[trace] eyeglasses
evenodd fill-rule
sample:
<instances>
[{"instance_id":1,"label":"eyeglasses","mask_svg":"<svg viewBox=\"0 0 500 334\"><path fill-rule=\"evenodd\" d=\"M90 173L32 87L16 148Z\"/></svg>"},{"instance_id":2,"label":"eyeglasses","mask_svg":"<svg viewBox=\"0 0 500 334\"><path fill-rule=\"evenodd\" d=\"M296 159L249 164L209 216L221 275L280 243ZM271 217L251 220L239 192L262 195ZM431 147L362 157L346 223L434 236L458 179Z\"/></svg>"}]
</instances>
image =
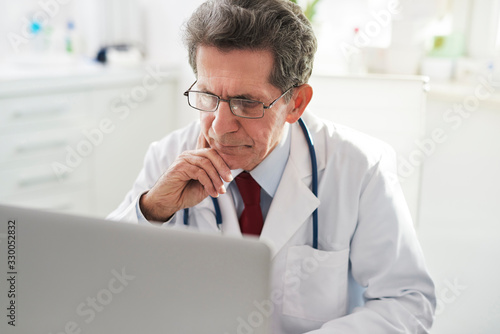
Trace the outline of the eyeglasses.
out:
<instances>
[{"instance_id":1,"label":"eyeglasses","mask_svg":"<svg viewBox=\"0 0 500 334\"><path fill-rule=\"evenodd\" d=\"M213 94L204 92L191 90L191 88L197 83L195 82L183 95L187 97L189 106L200 111L211 112L215 112L218 108L221 101L229 103L230 109L233 115L244 118L255 119L262 118L266 109L270 109L287 93L292 89L297 87L297 85L292 86L276 99L267 106L262 102L249 99L235 98L225 99Z\"/></svg>"}]
</instances>

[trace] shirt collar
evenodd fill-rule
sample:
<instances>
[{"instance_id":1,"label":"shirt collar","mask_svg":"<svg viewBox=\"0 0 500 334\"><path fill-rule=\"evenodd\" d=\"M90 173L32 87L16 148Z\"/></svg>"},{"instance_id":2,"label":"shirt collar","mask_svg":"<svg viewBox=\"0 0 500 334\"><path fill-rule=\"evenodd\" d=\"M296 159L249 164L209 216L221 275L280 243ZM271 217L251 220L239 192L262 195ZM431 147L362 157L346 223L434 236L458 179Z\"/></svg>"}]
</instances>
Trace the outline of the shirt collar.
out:
<instances>
[{"instance_id":1,"label":"shirt collar","mask_svg":"<svg viewBox=\"0 0 500 334\"><path fill-rule=\"evenodd\" d=\"M273 198L276 192L289 157L291 141L290 130L290 124L285 123L283 134L281 139L277 146L273 149L265 159L250 172L252 176L259 184L263 190ZM237 169L231 171L233 178L240 174L244 169ZM228 183L225 183L227 189Z\"/></svg>"}]
</instances>

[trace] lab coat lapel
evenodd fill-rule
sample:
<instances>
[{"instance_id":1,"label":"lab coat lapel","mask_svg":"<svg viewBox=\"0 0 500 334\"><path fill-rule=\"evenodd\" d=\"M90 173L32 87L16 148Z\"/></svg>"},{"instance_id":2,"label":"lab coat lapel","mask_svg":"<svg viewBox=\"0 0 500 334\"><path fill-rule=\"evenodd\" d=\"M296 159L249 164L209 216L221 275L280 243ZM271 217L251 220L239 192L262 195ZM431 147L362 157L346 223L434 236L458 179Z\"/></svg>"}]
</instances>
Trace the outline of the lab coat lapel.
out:
<instances>
[{"instance_id":1,"label":"lab coat lapel","mask_svg":"<svg viewBox=\"0 0 500 334\"><path fill-rule=\"evenodd\" d=\"M320 202L318 198L313 194L310 188L311 178L311 165L307 143L302 134L298 124L292 125L292 140L289 159L286 166L266 219L260 239L265 242L270 246L273 258L305 222L309 220L314 210L319 206Z\"/></svg>"},{"instance_id":2,"label":"lab coat lapel","mask_svg":"<svg viewBox=\"0 0 500 334\"><path fill-rule=\"evenodd\" d=\"M236 212L235 206L233 200L229 194L225 194L218 197L219 204L223 223L222 226L222 230L224 235L237 236L241 237L242 235L239 224L239 221Z\"/></svg>"},{"instance_id":3,"label":"lab coat lapel","mask_svg":"<svg viewBox=\"0 0 500 334\"><path fill-rule=\"evenodd\" d=\"M221 212L223 225L221 226L222 234L233 236L242 236L239 225L235 207L231 195L225 194L218 197L218 201ZM208 197L196 206L196 210L191 214L195 215L191 219L196 223L198 231L219 232L219 230L216 221L216 217L214 205L211 197Z\"/></svg>"}]
</instances>

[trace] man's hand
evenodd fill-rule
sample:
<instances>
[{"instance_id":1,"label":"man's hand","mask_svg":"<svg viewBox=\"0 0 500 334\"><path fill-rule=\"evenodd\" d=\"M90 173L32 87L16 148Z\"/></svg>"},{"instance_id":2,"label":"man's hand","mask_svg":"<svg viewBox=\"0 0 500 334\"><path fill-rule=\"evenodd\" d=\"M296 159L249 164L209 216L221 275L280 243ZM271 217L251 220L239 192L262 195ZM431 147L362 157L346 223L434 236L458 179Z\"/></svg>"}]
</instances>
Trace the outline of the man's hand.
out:
<instances>
[{"instance_id":1,"label":"man's hand","mask_svg":"<svg viewBox=\"0 0 500 334\"><path fill-rule=\"evenodd\" d=\"M208 196L216 197L226 192L222 179L228 182L232 180L230 169L225 162L215 150L210 147L202 134L198 137L197 150L183 152L172 164L149 191L141 196L140 203L141 210L147 220L162 222L167 220L179 210L191 207L199 203Z\"/></svg>"}]
</instances>

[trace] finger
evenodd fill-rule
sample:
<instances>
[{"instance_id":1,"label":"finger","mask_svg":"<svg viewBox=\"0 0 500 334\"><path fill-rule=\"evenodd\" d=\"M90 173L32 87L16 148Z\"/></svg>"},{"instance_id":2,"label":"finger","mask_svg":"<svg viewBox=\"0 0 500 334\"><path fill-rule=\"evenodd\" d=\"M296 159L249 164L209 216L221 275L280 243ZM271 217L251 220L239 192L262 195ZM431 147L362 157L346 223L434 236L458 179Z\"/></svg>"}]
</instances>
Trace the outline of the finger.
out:
<instances>
[{"instance_id":1,"label":"finger","mask_svg":"<svg viewBox=\"0 0 500 334\"><path fill-rule=\"evenodd\" d=\"M204 156L208 159L209 159L212 164L217 171L219 178L221 178L225 181L230 183L233 179L230 168L224 160L215 149L210 148L199 152L200 155Z\"/></svg>"},{"instance_id":2,"label":"finger","mask_svg":"<svg viewBox=\"0 0 500 334\"><path fill-rule=\"evenodd\" d=\"M197 154L189 155L185 157L185 159L188 165L196 166L198 168L204 171L208 178L210 178L211 182L218 193L221 194L225 193L225 189L224 184L221 179L221 176L218 170L215 166L213 162L214 156L209 152L198 152Z\"/></svg>"},{"instance_id":3,"label":"finger","mask_svg":"<svg viewBox=\"0 0 500 334\"><path fill-rule=\"evenodd\" d=\"M222 189L219 188L219 191L216 189L217 187L213 182L211 178L208 174L204 169L194 165L191 165L185 170L189 179L198 181L202 185L204 189L207 194L213 197L218 197L220 193L224 193L225 189L222 184Z\"/></svg>"},{"instance_id":4,"label":"finger","mask_svg":"<svg viewBox=\"0 0 500 334\"><path fill-rule=\"evenodd\" d=\"M209 148L204 148L195 150L183 152L182 157L190 162L187 163L194 163L201 167L210 167L200 163L193 160L189 161L190 156L195 157L195 156L202 157L208 159L216 170L219 178L223 178L222 179L227 182L231 182L233 179L230 168L218 153L215 149ZM204 144L202 143L207 143L204 136L201 133L198 138L198 146Z\"/></svg>"},{"instance_id":5,"label":"finger","mask_svg":"<svg viewBox=\"0 0 500 334\"><path fill-rule=\"evenodd\" d=\"M198 180L203 186L207 194L208 194L213 197L217 197L221 194L225 194L226 190L223 184L219 187L216 189L210 177L202 170L200 170Z\"/></svg>"},{"instance_id":6,"label":"finger","mask_svg":"<svg viewBox=\"0 0 500 334\"><path fill-rule=\"evenodd\" d=\"M197 144L197 149L211 148L207 141L205 137L201 131L198 137Z\"/></svg>"},{"instance_id":7,"label":"finger","mask_svg":"<svg viewBox=\"0 0 500 334\"><path fill-rule=\"evenodd\" d=\"M227 182L232 182L233 178L230 170L226 163L215 150L211 148L208 142L202 132L200 132L197 142L197 149L210 149L207 154L211 155L210 159L211 159L213 164L216 168L223 179Z\"/></svg>"}]
</instances>

